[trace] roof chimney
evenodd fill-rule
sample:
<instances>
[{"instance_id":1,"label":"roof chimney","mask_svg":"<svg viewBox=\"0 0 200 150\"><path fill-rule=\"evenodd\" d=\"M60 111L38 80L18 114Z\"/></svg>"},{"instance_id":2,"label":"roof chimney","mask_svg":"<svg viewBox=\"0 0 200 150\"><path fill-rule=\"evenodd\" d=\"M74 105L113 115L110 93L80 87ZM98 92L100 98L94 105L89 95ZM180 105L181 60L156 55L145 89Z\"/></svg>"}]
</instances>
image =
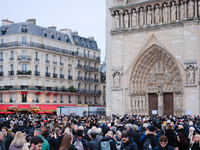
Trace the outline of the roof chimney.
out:
<instances>
[{"instance_id":1,"label":"roof chimney","mask_svg":"<svg viewBox=\"0 0 200 150\"><path fill-rule=\"evenodd\" d=\"M55 30L56 32L56 27L54 26L50 26L52 27L48 27L48 29Z\"/></svg>"},{"instance_id":2,"label":"roof chimney","mask_svg":"<svg viewBox=\"0 0 200 150\"><path fill-rule=\"evenodd\" d=\"M77 31L73 31L72 34L74 35L78 35L78 32Z\"/></svg>"},{"instance_id":3,"label":"roof chimney","mask_svg":"<svg viewBox=\"0 0 200 150\"><path fill-rule=\"evenodd\" d=\"M25 22L32 24L36 24L36 19L32 18L33 19L29 19Z\"/></svg>"},{"instance_id":4,"label":"roof chimney","mask_svg":"<svg viewBox=\"0 0 200 150\"><path fill-rule=\"evenodd\" d=\"M69 29L60 29L60 32L66 34L72 33L71 32L71 30Z\"/></svg>"},{"instance_id":5,"label":"roof chimney","mask_svg":"<svg viewBox=\"0 0 200 150\"><path fill-rule=\"evenodd\" d=\"M94 40L94 37L92 36L91 37L87 37L89 38L87 39Z\"/></svg>"},{"instance_id":6,"label":"roof chimney","mask_svg":"<svg viewBox=\"0 0 200 150\"><path fill-rule=\"evenodd\" d=\"M14 22L7 19L8 20L5 19L3 20L2 21L2 26L5 25L9 25L14 24Z\"/></svg>"}]
</instances>

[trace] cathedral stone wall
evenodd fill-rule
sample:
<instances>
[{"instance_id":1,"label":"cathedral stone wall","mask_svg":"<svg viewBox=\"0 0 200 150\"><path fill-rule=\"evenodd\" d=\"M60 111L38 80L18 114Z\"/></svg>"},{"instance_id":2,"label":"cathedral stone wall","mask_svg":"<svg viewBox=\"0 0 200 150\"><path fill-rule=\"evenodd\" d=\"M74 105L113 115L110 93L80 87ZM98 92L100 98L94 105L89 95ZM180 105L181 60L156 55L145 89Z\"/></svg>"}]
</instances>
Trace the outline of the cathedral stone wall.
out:
<instances>
[{"instance_id":1,"label":"cathedral stone wall","mask_svg":"<svg viewBox=\"0 0 200 150\"><path fill-rule=\"evenodd\" d=\"M198 1L176 1L176 3L168 1L166 2L167 6L163 3L149 3L145 5L143 2L141 11L139 4L131 6L125 2L123 6L114 7L113 0L107 0L107 9L109 8L110 12L107 10L106 31L106 50L107 72L107 103L107 113L110 114L115 113L122 114L126 113L145 114L149 114L149 105L148 93L157 93L158 97L158 115L164 115L163 108L163 93L173 93L173 112L175 115L179 115L190 113L195 114L199 114L200 109L199 96L199 70L200 62L199 47L200 31L199 19L197 8ZM156 6L159 5L160 11L160 16L158 25L156 25L156 18L155 14L151 14L151 20L148 27L147 21L148 6ZM133 27L131 23L134 9L136 8L138 14L144 10L144 15L142 27L137 27L141 21ZM187 7L187 15L185 19L181 21L181 5ZM119 15L119 27L116 23L114 16L119 14ZM129 14L124 12L126 11L132 14L127 19L127 26L124 18ZM176 6L175 19L172 14L173 6ZM164 8L168 6L168 12L167 16L164 16ZM163 22L166 18L171 23L167 23ZM154 7L151 7L151 13L154 13ZM194 11L190 12L190 4ZM139 15L137 20L141 20Z\"/></svg>"}]
</instances>

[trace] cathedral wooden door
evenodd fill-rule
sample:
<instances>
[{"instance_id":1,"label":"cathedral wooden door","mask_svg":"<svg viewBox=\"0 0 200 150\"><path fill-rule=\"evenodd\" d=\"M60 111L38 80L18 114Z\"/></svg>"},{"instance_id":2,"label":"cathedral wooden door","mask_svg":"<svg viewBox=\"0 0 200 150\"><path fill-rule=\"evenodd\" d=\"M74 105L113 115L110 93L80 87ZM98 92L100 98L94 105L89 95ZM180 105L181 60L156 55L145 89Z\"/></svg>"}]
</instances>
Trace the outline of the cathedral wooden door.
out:
<instances>
[{"instance_id":1,"label":"cathedral wooden door","mask_svg":"<svg viewBox=\"0 0 200 150\"><path fill-rule=\"evenodd\" d=\"M148 94L149 98L149 115L152 116L153 114L152 115L152 110L158 110L158 99L157 101L158 97L156 93L150 93ZM155 115L157 115L156 113Z\"/></svg>"},{"instance_id":2,"label":"cathedral wooden door","mask_svg":"<svg viewBox=\"0 0 200 150\"><path fill-rule=\"evenodd\" d=\"M173 111L173 93L163 93L163 101L164 115L173 115L174 114Z\"/></svg>"}]
</instances>

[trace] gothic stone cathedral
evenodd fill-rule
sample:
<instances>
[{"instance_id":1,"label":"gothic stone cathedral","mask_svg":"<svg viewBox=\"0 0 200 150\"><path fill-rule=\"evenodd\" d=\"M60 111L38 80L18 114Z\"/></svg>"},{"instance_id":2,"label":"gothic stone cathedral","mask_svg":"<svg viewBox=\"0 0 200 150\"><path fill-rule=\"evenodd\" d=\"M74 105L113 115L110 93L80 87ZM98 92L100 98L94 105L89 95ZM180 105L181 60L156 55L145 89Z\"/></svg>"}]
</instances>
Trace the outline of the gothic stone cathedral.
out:
<instances>
[{"instance_id":1,"label":"gothic stone cathedral","mask_svg":"<svg viewBox=\"0 0 200 150\"><path fill-rule=\"evenodd\" d=\"M107 85L106 89L107 97L107 114L117 114L122 115L126 113L130 114L147 115L155 114L160 116L167 115L181 115L185 114L200 115L200 100L199 77L200 55L200 0L106 0L106 45Z\"/></svg>"}]
</instances>

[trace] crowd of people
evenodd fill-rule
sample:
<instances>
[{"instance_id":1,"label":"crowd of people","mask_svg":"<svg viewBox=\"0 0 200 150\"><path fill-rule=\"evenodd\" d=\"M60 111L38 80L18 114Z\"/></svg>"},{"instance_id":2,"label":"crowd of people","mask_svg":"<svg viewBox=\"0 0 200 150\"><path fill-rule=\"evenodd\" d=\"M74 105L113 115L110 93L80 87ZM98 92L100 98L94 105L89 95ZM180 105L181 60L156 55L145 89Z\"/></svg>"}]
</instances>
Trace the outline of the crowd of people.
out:
<instances>
[{"instance_id":1,"label":"crowd of people","mask_svg":"<svg viewBox=\"0 0 200 150\"><path fill-rule=\"evenodd\" d=\"M55 115L39 115L17 114L19 115L0 116L0 150L121 150L173 150L171 149L180 150L200 150L200 116L165 116L161 117L155 116L154 117L146 116L129 115L119 116L115 115L109 116L94 115L81 117L82 116L64 115L57 116Z\"/></svg>"}]
</instances>

